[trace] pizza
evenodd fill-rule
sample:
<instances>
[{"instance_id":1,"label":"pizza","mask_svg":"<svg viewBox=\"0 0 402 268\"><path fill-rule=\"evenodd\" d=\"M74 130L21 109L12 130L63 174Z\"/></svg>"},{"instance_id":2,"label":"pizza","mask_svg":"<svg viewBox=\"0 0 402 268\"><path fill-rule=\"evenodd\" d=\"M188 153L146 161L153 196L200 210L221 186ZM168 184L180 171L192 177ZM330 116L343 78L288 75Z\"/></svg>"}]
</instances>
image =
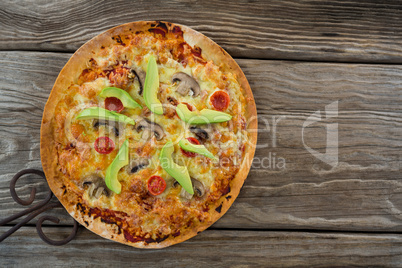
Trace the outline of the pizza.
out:
<instances>
[{"instance_id":1,"label":"pizza","mask_svg":"<svg viewBox=\"0 0 402 268\"><path fill-rule=\"evenodd\" d=\"M207 37L185 26L166 22L155 21L151 22L133 22L116 27L97 36L78 49L60 72L44 109L41 131L41 160L50 188L72 217L88 229L105 238L139 248L162 248L187 240L216 222L229 208L236 198L248 174L255 149L257 130L256 107L250 87L241 69L227 52Z\"/></svg>"}]
</instances>

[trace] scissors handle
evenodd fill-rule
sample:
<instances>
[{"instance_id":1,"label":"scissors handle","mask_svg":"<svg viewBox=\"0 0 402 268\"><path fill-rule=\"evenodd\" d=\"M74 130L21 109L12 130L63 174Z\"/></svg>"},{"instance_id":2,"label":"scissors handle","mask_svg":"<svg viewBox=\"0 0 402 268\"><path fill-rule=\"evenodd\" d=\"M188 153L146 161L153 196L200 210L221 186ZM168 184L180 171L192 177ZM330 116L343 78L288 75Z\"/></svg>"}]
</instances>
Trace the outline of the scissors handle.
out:
<instances>
[{"instance_id":1,"label":"scissors handle","mask_svg":"<svg viewBox=\"0 0 402 268\"><path fill-rule=\"evenodd\" d=\"M6 225L8 223L25 215L30 214L6 232L0 236L0 243L24 225L40 214L47 210L58 207L62 207L61 202L50 202L53 196L53 194L49 188L48 194L44 200L33 206L9 217L0 221L0 226ZM25 169L15 174L10 183L10 191L11 195L15 202L21 205L26 206L31 205L35 199L36 193L36 188L32 186L30 196L28 200L23 200L19 198L16 192L16 184L19 178L24 175L31 174L35 174L40 176L46 181L45 175L42 171L35 169ZM78 224L74 219L74 225L72 233L64 240L56 241L49 238L43 233L42 226L44 220L49 220L55 223L59 223L60 221L57 217L43 216L38 219L36 226L38 234L43 241L51 245L62 245L66 244L72 240L75 236L77 232L78 228Z\"/></svg>"}]
</instances>

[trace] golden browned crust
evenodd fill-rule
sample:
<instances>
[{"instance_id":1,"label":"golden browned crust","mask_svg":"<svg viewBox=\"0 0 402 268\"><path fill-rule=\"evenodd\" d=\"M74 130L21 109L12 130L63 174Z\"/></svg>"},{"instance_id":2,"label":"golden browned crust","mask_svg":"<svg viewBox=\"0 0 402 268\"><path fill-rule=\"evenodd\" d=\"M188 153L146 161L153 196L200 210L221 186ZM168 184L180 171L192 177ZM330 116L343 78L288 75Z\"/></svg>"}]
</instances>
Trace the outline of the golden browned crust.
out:
<instances>
[{"instance_id":1,"label":"golden browned crust","mask_svg":"<svg viewBox=\"0 0 402 268\"><path fill-rule=\"evenodd\" d=\"M247 129L250 133L242 163L238 172L230 183L230 191L216 202L215 208L211 214L211 220L202 224L187 232L174 237L170 237L159 243L130 242L126 240L123 233L118 234L113 226L103 222L98 218L94 218L82 213L77 207L77 201L81 197L72 190L67 195L64 190L72 186L66 185L62 178L63 174L58 170L56 144L53 135L53 127L54 113L56 106L62 97L62 89L68 87L72 82L72 74L81 73L86 67L86 61L96 54L96 50L102 45L109 46L113 41L111 37L122 34L134 33L138 31L146 31L158 22L150 21L148 22L135 22L122 25L109 30L97 36L82 46L70 59L60 73L55 83L44 110L41 129L41 158L44 171L50 188L66 209L78 222L100 236L122 243L141 248L163 248L189 239L207 228L220 218L229 208L236 198L248 174L254 154L257 138L257 112L252 92L246 78L237 63L232 59L230 55L214 42L202 34L182 25L164 23L172 27L179 26L184 33L184 40L192 46L196 45L202 49L204 57L217 63L225 71L229 71L236 74L243 90L247 101L246 112L246 118L248 122Z\"/></svg>"}]
</instances>

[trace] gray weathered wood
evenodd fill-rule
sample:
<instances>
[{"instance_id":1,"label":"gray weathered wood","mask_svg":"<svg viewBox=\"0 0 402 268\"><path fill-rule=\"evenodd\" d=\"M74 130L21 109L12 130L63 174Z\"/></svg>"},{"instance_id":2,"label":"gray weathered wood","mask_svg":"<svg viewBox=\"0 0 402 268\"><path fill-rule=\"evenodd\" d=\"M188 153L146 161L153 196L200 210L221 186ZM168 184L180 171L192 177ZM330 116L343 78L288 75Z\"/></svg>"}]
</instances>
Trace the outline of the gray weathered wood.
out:
<instances>
[{"instance_id":1,"label":"gray weathered wood","mask_svg":"<svg viewBox=\"0 0 402 268\"><path fill-rule=\"evenodd\" d=\"M119 244L99 237L88 231L81 228L76 238L68 244L60 247L50 246L41 241L33 227L25 227L13 236L4 241L0 246L0 265L8 267L36 267L41 266L45 263L54 267L78 267L86 266L119 267L124 265L147 267L205 267L212 264L217 267L236 267L319 266L382 266L395 267L400 265L402 261L402 235L325 233L242 231L206 231L183 243L161 250L142 250ZM44 232L55 239L67 236L70 228L53 228L47 227ZM1 226L0 231L5 229Z\"/></svg>"},{"instance_id":2,"label":"gray weathered wood","mask_svg":"<svg viewBox=\"0 0 402 268\"><path fill-rule=\"evenodd\" d=\"M267 144L267 148L257 148L256 157L264 159L266 165L271 152L271 159L284 158L287 168L253 166L239 197L226 215L213 226L217 228L264 229L270 228L385 231L402 231L402 183L401 179L402 145L402 113L401 108L402 65L370 65L314 63L299 63L284 61L243 60L238 60L248 78L256 98L260 122L259 147ZM8 192L9 180L18 169L32 167L40 168L39 133L42 110L58 73L69 58L70 54L23 52L0 52L0 68L2 72L0 85L0 218L21 210L21 206L15 204ZM333 168L317 159L304 148L301 137L303 122L317 110L324 111L325 106L335 101L339 101L339 112L338 117L319 123L305 130L305 141L308 146L325 153L325 123L339 123L339 165ZM276 148L272 143L274 139L272 119L287 116L276 125ZM68 215L61 210L53 213L61 216L64 224L70 224ZM22 182L18 188L28 194L27 185ZM44 198L46 188L42 185L38 194ZM37 178L34 183L41 184Z\"/></svg>"},{"instance_id":3,"label":"gray weathered wood","mask_svg":"<svg viewBox=\"0 0 402 268\"><path fill-rule=\"evenodd\" d=\"M74 51L92 37L119 24L141 20L164 20L184 24L207 35L236 57L250 58L295 59L321 61L378 62L402 62L402 46L401 29L402 3L398 1L362 1L353 0L331 1L284 1L280 0L264 1L176 1L128 1L119 0L112 3L105 1L66 0L58 1L39 0L35 1L18 0L16 1L1 1L0 6L0 49L16 50Z\"/></svg>"}]
</instances>

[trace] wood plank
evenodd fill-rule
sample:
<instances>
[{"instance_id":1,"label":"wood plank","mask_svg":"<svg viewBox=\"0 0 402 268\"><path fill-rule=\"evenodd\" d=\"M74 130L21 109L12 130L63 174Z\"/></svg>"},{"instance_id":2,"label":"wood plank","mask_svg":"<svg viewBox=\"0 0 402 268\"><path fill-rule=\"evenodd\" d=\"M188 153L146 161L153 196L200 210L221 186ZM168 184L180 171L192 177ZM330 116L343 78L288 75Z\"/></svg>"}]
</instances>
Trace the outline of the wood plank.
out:
<instances>
[{"instance_id":1,"label":"wood plank","mask_svg":"<svg viewBox=\"0 0 402 268\"><path fill-rule=\"evenodd\" d=\"M402 3L398 1L364 1L351 0L333 1L284 1L280 0L264 1L190 1L138 1L118 0L111 4L107 1L89 2L84 0L38 1L16 0L18 1L1 1L0 6L0 49L15 50L74 51L92 37L114 26L133 21L144 20L164 20L184 24L207 35L219 44L235 57L252 58L356 62L402 62Z\"/></svg>"},{"instance_id":2,"label":"wood plank","mask_svg":"<svg viewBox=\"0 0 402 268\"><path fill-rule=\"evenodd\" d=\"M257 104L260 131L258 141L259 147L267 146L256 151L256 160L240 195L240 202L235 203L230 214L217 223L215 227L234 225L238 228L242 226L261 228L265 225L276 228L310 228L348 230L367 230L379 228L383 230L401 230L402 190L401 178L402 116L401 66L308 63L251 61L239 61L250 82ZM321 153L325 153L327 123L338 123L339 147L339 165L333 168L314 157L305 148L302 141L303 122L318 109L325 118L324 110L326 105L338 100L339 113L337 118L324 120L305 130L305 143ZM286 163L286 168L272 164L275 158L277 164L282 157ZM273 121L278 122L274 131Z\"/></svg>"},{"instance_id":3,"label":"wood plank","mask_svg":"<svg viewBox=\"0 0 402 268\"><path fill-rule=\"evenodd\" d=\"M401 179L402 141L401 97L402 65L370 65L314 63L298 63L286 61L237 60L248 77L256 99L259 116L260 130L255 162L238 199L226 215L215 224L213 228L301 229L356 230L393 232L402 230L402 183ZM9 181L15 172L23 168L33 167L40 168L39 141L39 131L42 111L53 82L69 56L63 53L1 52L0 65L3 75L0 79L0 177L0 218L21 210L21 206L15 204L9 194L8 187ZM303 145L301 134L304 121L317 110L323 112L326 105L338 100L339 112L337 117L323 120L305 129L305 144L324 154L326 139L325 123L337 123L339 131L339 165L333 168L310 154ZM285 162L285 167L269 165L269 155L278 162L281 157ZM70 224L67 213L54 212L63 218L62 224ZM28 186L22 182L18 187L28 197ZM45 197L46 188L40 185L39 195ZM275 135L272 121L277 120ZM279 116L286 117L278 121ZM257 163L262 160L263 166ZM40 180L35 181L39 186Z\"/></svg>"},{"instance_id":4,"label":"wood plank","mask_svg":"<svg viewBox=\"0 0 402 268\"><path fill-rule=\"evenodd\" d=\"M102 259L102 266L126 266L124 265L147 267L204 267L208 264L213 264L217 267L238 267L317 266L372 266L391 267L399 266L402 261L402 235L325 233L244 231L206 231L183 243L162 250L146 250L136 249L107 240L81 228L76 238L68 244L60 247L50 246L41 241L33 227L25 227L17 233L5 240L0 246L0 265L6 267L37 267L50 263L56 267L87 266L95 265L93 259ZM63 235L67 236L71 229L65 228L53 228L49 227L44 229L48 235L57 239Z\"/></svg>"}]
</instances>

